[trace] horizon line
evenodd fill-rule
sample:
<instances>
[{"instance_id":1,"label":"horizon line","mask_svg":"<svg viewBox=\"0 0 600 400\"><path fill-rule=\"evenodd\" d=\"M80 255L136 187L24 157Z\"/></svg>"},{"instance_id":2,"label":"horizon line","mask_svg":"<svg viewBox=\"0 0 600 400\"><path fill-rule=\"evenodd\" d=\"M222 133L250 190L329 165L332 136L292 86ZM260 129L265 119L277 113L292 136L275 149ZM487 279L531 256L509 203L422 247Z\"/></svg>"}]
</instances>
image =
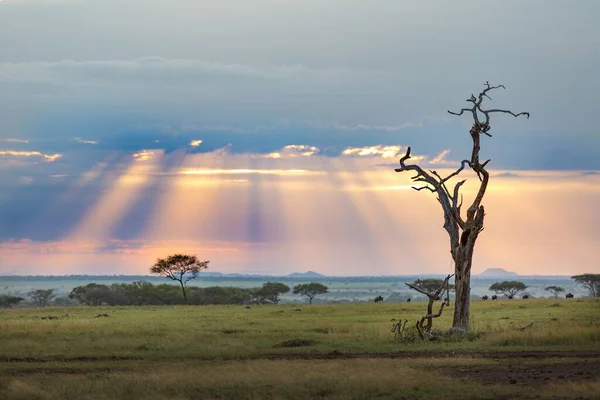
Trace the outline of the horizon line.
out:
<instances>
[{"instance_id":1,"label":"horizon line","mask_svg":"<svg viewBox=\"0 0 600 400\"><path fill-rule=\"evenodd\" d=\"M160 278L164 276L154 275L126 274L71 274L55 275L51 274L47 275L35 274L19 275L15 274L11 275L4 274L0 274L0 278L5 277L67 277L71 276L108 277L143 277ZM380 277L424 276L444 276L447 274L437 273L413 274L387 275L327 275L316 273L317 274L316 278L321 277L341 278ZM219 274L224 276L231 275L239 275L261 277L290 277L290 275L301 275L306 273L291 273L284 275L279 275L255 273L231 273L211 272L201 273L202 274ZM483 277L496 278L500 278L504 277L509 278L512 276L523 277L564 277L571 278L571 275L523 275L515 273L517 275L510 275L506 276L498 275L493 275L485 276ZM471 277L478 277L482 274L472 274Z\"/></svg>"}]
</instances>

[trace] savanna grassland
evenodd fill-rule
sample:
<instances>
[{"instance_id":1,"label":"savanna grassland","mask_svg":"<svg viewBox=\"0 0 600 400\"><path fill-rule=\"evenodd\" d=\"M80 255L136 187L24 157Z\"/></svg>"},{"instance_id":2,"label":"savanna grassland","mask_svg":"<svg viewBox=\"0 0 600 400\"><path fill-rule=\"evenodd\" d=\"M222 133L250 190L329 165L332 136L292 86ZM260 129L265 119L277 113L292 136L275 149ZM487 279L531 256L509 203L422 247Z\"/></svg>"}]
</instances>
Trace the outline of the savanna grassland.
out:
<instances>
[{"instance_id":1,"label":"savanna grassland","mask_svg":"<svg viewBox=\"0 0 600 400\"><path fill-rule=\"evenodd\" d=\"M0 311L0 399L197 399L201 398L270 399L330 398L335 399L400 398L492 399L501 398L600 398L600 302L596 299L550 300L476 301L472 302L472 327L469 336L461 340L451 338L434 341L411 340L415 331L407 330L408 340L398 341L390 330L395 320L407 318L412 324L423 314L424 303L398 304L325 305L202 306L21 308ZM451 309L434 323L443 331L451 326Z\"/></svg>"}]
</instances>

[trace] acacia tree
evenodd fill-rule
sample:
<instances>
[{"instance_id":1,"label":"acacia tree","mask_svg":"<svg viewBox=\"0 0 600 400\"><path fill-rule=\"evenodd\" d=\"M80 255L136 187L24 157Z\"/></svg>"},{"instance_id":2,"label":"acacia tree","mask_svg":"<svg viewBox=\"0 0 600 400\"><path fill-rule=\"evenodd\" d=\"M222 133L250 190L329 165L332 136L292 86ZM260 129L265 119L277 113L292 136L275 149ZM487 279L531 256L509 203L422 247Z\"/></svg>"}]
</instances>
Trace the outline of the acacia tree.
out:
<instances>
[{"instance_id":1,"label":"acacia tree","mask_svg":"<svg viewBox=\"0 0 600 400\"><path fill-rule=\"evenodd\" d=\"M257 304L278 304L280 300L280 295L286 293L290 291L290 287L282 283L276 282L265 282L262 287L258 288L254 288L250 289L252 298L250 302Z\"/></svg>"},{"instance_id":2,"label":"acacia tree","mask_svg":"<svg viewBox=\"0 0 600 400\"><path fill-rule=\"evenodd\" d=\"M277 304L280 300L280 295L286 293L290 291L290 287L282 283L276 282L266 282L260 289L259 294L263 301L269 303Z\"/></svg>"},{"instance_id":3,"label":"acacia tree","mask_svg":"<svg viewBox=\"0 0 600 400\"><path fill-rule=\"evenodd\" d=\"M559 294L565 291L565 289L559 286L549 286L545 288L545 291L547 291L551 292L554 296L555 299L558 299Z\"/></svg>"},{"instance_id":4,"label":"acacia tree","mask_svg":"<svg viewBox=\"0 0 600 400\"><path fill-rule=\"evenodd\" d=\"M38 289L27 293L31 298L31 300L36 306L41 307L46 307L54 296L54 289Z\"/></svg>"},{"instance_id":5,"label":"acacia tree","mask_svg":"<svg viewBox=\"0 0 600 400\"><path fill-rule=\"evenodd\" d=\"M13 306L18 304L24 300L24 298L16 296L6 295L0 295L0 308L9 308Z\"/></svg>"},{"instance_id":6,"label":"acacia tree","mask_svg":"<svg viewBox=\"0 0 600 400\"><path fill-rule=\"evenodd\" d=\"M528 286L522 282L518 281L504 281L502 282L497 282L491 285L489 289L491 291L493 291L499 294L501 293L510 299L511 299L518 293L525 290Z\"/></svg>"},{"instance_id":7,"label":"acacia tree","mask_svg":"<svg viewBox=\"0 0 600 400\"><path fill-rule=\"evenodd\" d=\"M429 278L425 279L418 279L411 283L404 283L412 289L424 294L436 292L442 285L445 285L446 280L434 278ZM454 289L454 285L448 284L450 290ZM435 300L440 300L439 294Z\"/></svg>"},{"instance_id":8,"label":"acacia tree","mask_svg":"<svg viewBox=\"0 0 600 400\"><path fill-rule=\"evenodd\" d=\"M71 299L77 300L79 303L92 306L99 306L104 303L108 303L111 296L111 291L109 287L102 284L91 283L84 286L78 286L72 289L72 290L68 296Z\"/></svg>"},{"instance_id":9,"label":"acacia tree","mask_svg":"<svg viewBox=\"0 0 600 400\"><path fill-rule=\"evenodd\" d=\"M208 268L209 261L200 261L197 256L193 255L175 254L169 256L165 259L158 259L155 264L151 267L150 272L154 274L162 275L172 280L180 283L181 288L184 299L187 302L186 286L189 281L194 279L198 276L199 272Z\"/></svg>"},{"instance_id":10,"label":"acacia tree","mask_svg":"<svg viewBox=\"0 0 600 400\"><path fill-rule=\"evenodd\" d=\"M463 332L468 331L470 308L470 283L473 254L475 243L484 226L485 211L482 203L489 181L489 173L485 168L490 160L480 162L481 135L491 136L490 118L492 114L499 113L509 114L515 117L525 115L528 119L530 114L526 112L515 113L509 110L497 109L484 109L482 105L484 98L491 99L488 93L499 88L505 89L504 85L492 86L486 81L485 88L477 96L473 95L465 101L472 103L472 107L462 109L458 112L447 111L453 115L461 116L465 113L470 113L473 119L473 125L469 132L472 140L472 150L470 158L462 160L459 168L444 178L434 170L426 171L418 165L407 165L406 161L411 158L411 147L407 149L406 153L400 160L400 168L395 169L396 172L413 171L417 174L411 178L414 182L422 183L422 186L412 186L416 191L428 190L436 195L444 214L444 228L449 235L450 243L450 252L454 262L455 288L455 302L452 331ZM479 179L479 186L476 196L467 210L464 219L461 213L463 200L460 194L460 188L467 180L462 180L455 183L453 188L449 188L449 181L459 175L467 166L475 172Z\"/></svg>"},{"instance_id":11,"label":"acacia tree","mask_svg":"<svg viewBox=\"0 0 600 400\"><path fill-rule=\"evenodd\" d=\"M577 275L572 277L577 283L583 285L589 292L592 297L600 297L600 274L592 274L586 273L588 274Z\"/></svg>"},{"instance_id":12,"label":"acacia tree","mask_svg":"<svg viewBox=\"0 0 600 400\"><path fill-rule=\"evenodd\" d=\"M310 283L306 284L301 284L294 286L293 291L294 294L298 294L309 297L309 304L311 304L314 297L319 294L323 294L328 292L328 287L322 284L318 283Z\"/></svg>"}]
</instances>

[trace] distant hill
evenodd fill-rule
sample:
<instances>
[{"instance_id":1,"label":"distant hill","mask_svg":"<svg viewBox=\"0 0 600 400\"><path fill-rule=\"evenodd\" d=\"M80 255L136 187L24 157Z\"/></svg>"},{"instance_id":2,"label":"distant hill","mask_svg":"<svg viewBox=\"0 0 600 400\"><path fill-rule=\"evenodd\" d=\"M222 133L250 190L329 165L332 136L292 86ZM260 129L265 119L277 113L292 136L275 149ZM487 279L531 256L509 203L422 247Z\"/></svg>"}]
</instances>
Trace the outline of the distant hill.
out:
<instances>
[{"instance_id":1,"label":"distant hill","mask_svg":"<svg viewBox=\"0 0 600 400\"><path fill-rule=\"evenodd\" d=\"M291 278L323 278L327 276L311 271L306 271L308 272L300 273L293 273L286 275L286 277Z\"/></svg>"},{"instance_id":2,"label":"distant hill","mask_svg":"<svg viewBox=\"0 0 600 400\"><path fill-rule=\"evenodd\" d=\"M224 276L224 274L219 272L214 272L210 271L212 272L202 272L200 276L204 276L219 277Z\"/></svg>"},{"instance_id":3,"label":"distant hill","mask_svg":"<svg viewBox=\"0 0 600 400\"><path fill-rule=\"evenodd\" d=\"M519 276L517 273L505 270L506 269L498 268L489 268L491 269L487 269L481 273L476 275L477 277L482 278L486 278L507 277L515 277Z\"/></svg>"}]
</instances>

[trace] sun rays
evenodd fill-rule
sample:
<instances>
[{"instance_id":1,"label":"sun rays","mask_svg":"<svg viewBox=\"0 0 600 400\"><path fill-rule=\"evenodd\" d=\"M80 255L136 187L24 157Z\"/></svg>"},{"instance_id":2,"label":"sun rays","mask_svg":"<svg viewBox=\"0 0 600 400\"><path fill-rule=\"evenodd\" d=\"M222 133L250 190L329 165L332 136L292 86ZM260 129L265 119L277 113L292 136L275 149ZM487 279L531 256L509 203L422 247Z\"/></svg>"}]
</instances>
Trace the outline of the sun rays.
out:
<instances>
[{"instance_id":1,"label":"sun rays","mask_svg":"<svg viewBox=\"0 0 600 400\"><path fill-rule=\"evenodd\" d=\"M106 187L102 192L101 196L82 219L74 228L66 240L71 241L105 241L109 239L115 227L136 202L142 191L154 178L163 152L155 151L151 155L147 154L141 158L134 157L134 161L123 165L125 171L121 174L119 170L108 172Z\"/></svg>"},{"instance_id":2,"label":"sun rays","mask_svg":"<svg viewBox=\"0 0 600 400\"><path fill-rule=\"evenodd\" d=\"M222 158L211 154L207 155L198 155L182 154L180 160L171 169L167 179L163 178L158 192L155 207L148 219L142 236L149 240L192 240L201 241L210 239L206 235L213 225L213 211L216 207L221 186L223 182L215 175L207 174L203 175L189 174L181 174L181 171L193 170L203 164L210 168L221 168L224 162Z\"/></svg>"},{"instance_id":3,"label":"sun rays","mask_svg":"<svg viewBox=\"0 0 600 400\"><path fill-rule=\"evenodd\" d=\"M358 156L328 157L317 154L289 159L260 157L253 154L232 154L225 151L194 153L180 150L167 154L152 149L132 154L110 156L73 180L69 188L48 202L45 218L52 212L77 212L80 216L63 239L51 242L17 241L3 244L1 249L9 260L39 259L40 263L51 262L60 273L102 272L105 265L115 265L118 271L144 273L149 263L166 252L188 252L213 260L221 272L256 272L281 273L310 269L340 275L442 273L449 269L448 239L442 229L443 217L434 195L426 191L414 192L409 175L395 173L392 166L381 166L379 158ZM590 250L596 246L600 217L590 212L600 200L600 177L593 174L522 171L496 171L486 199L486 226L475 255L475 265L535 271L541 263L549 274L570 263L585 265L592 263ZM465 207L473 196L477 177L468 175L469 181L463 186ZM137 229L122 230L134 222ZM451 170L438 170L443 175Z\"/></svg>"}]
</instances>

